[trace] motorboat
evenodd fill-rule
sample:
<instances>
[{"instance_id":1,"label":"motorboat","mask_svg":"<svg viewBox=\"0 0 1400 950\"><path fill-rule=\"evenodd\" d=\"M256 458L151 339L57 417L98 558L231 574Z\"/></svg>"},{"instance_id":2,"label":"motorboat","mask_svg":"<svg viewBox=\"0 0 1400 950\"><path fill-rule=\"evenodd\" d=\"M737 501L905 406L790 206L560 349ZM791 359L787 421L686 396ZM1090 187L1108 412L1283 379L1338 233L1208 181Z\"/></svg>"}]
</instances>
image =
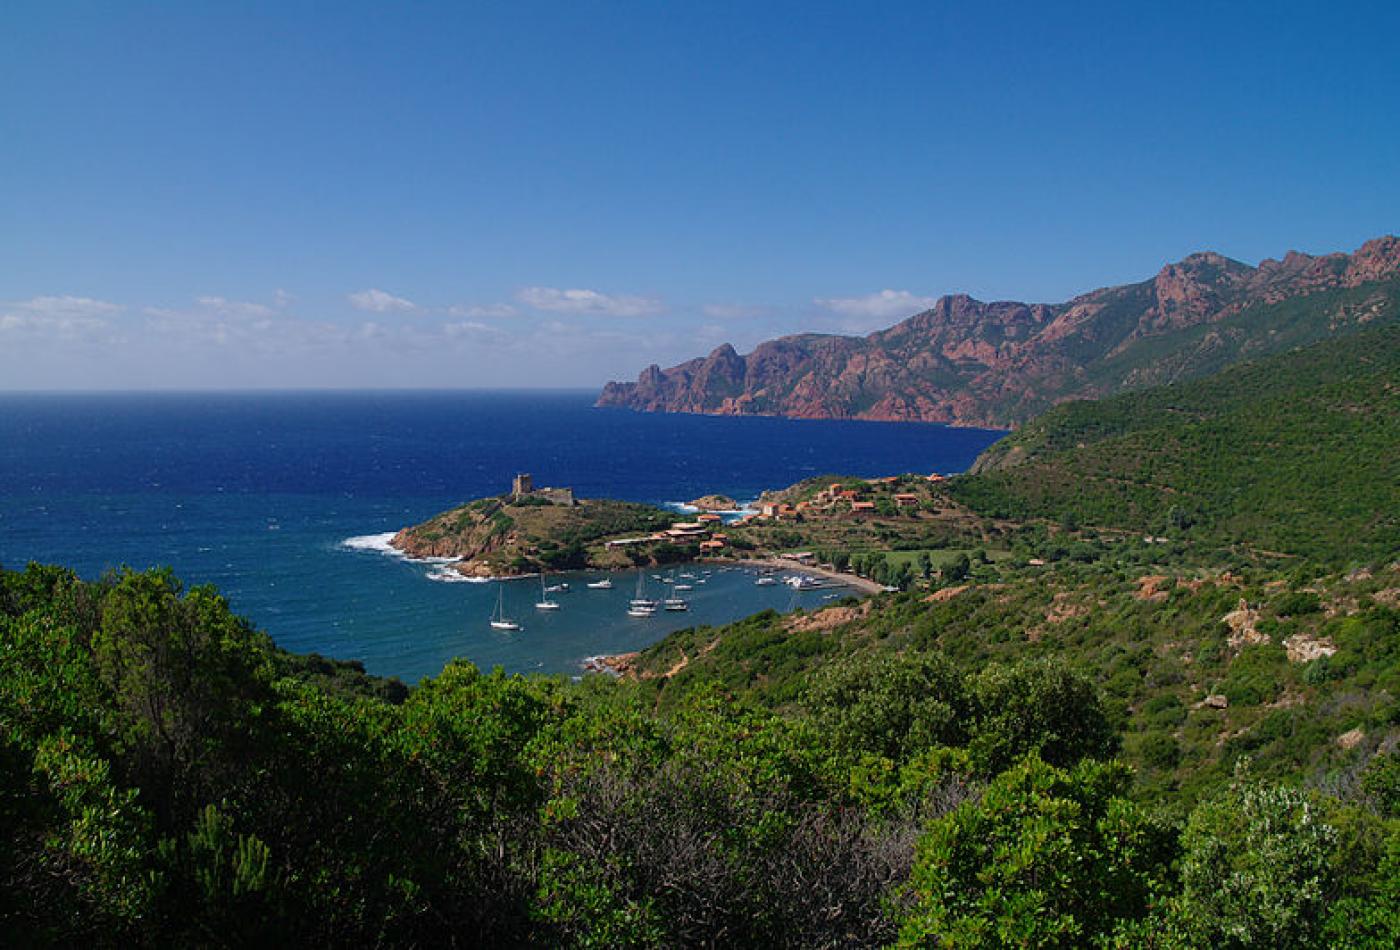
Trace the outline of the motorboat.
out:
<instances>
[{"instance_id":1,"label":"motorboat","mask_svg":"<svg viewBox=\"0 0 1400 950\"><path fill-rule=\"evenodd\" d=\"M610 578L605 578L597 581L587 583L586 587L590 589L597 589L604 590L613 588L613 584Z\"/></svg>"}]
</instances>

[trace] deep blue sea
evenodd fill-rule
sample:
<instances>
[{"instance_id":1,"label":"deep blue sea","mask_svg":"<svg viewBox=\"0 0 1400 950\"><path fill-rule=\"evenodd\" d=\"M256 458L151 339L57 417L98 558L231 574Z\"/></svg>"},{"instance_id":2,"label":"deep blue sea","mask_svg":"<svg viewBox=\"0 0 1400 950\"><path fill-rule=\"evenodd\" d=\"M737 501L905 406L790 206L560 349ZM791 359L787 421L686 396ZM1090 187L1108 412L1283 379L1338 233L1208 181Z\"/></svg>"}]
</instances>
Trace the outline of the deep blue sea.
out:
<instances>
[{"instance_id":1,"label":"deep blue sea","mask_svg":"<svg viewBox=\"0 0 1400 950\"><path fill-rule=\"evenodd\" d=\"M537 485L571 486L580 494L665 504L717 491L742 500L826 472L861 475L962 470L1001 432L926 425L646 414L592 408L592 392L346 392L316 393L0 395L0 565L16 569L31 560L64 564L91 578L112 567L170 565L188 584L214 583L243 614L288 649L362 661L370 672L415 681L457 656L511 670L576 673L587 656L637 649L682 626L724 622L767 608L817 607L828 593L759 586L742 571L717 572L692 592L693 611L636 621L623 615L637 575L617 576L614 592L586 591L575 576L558 615L533 612L539 580L505 583L508 611L525 625L516 635L492 632L486 622L497 597L497 585L434 582L434 566L404 561L346 541L392 531L472 498L505 492L515 472L531 472Z\"/></svg>"}]
</instances>

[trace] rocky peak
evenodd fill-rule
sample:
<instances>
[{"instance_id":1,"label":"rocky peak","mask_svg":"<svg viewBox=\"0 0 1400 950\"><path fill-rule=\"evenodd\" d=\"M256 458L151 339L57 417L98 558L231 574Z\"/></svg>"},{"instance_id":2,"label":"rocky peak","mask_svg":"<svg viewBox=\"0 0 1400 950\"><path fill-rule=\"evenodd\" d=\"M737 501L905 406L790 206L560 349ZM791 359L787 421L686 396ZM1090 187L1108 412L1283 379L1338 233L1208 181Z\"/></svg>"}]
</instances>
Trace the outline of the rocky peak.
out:
<instances>
[{"instance_id":1,"label":"rocky peak","mask_svg":"<svg viewBox=\"0 0 1400 950\"><path fill-rule=\"evenodd\" d=\"M865 337L804 334L768 340L743 357L728 344L666 370L649 366L635 383L608 383L598 402L644 410L937 421L995 425L1020 420L1053 403L1147 385L1218 365L1224 352L1239 357L1322 337L1356 323L1357 308L1322 300L1309 325L1293 325L1285 335L1227 324L1243 310L1325 291L1351 288L1400 276L1400 237L1386 236L1369 241L1353 253L1313 256L1296 251L1253 267L1207 250L1165 266L1150 280L1091 291L1061 304L987 303L962 293L940 297L929 309ZM1400 306L1400 291L1382 286L1365 313L1382 312L1375 307ZM1201 344L1199 335L1181 333L1204 324L1226 325Z\"/></svg>"},{"instance_id":2,"label":"rocky peak","mask_svg":"<svg viewBox=\"0 0 1400 950\"><path fill-rule=\"evenodd\" d=\"M1347 281L1350 286L1373 280L1384 279L1400 273L1400 237L1387 235L1365 242L1352 256L1347 272Z\"/></svg>"},{"instance_id":3,"label":"rocky peak","mask_svg":"<svg viewBox=\"0 0 1400 950\"><path fill-rule=\"evenodd\" d=\"M1249 266L1214 252L1200 252L1163 267L1151 282L1156 304L1142 319L1140 327L1141 332L1153 332L1184 326L1198 321L1207 313L1217 308L1223 296L1231 293L1247 282L1254 272Z\"/></svg>"}]
</instances>

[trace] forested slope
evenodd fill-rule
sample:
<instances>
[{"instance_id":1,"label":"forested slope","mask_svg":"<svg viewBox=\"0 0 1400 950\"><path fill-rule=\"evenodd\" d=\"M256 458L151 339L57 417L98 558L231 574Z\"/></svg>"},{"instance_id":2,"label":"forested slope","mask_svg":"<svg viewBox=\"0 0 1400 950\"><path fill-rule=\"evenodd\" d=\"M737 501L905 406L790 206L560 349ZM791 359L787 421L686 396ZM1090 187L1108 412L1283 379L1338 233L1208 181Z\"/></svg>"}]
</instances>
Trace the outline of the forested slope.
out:
<instances>
[{"instance_id":1,"label":"forested slope","mask_svg":"<svg viewBox=\"0 0 1400 950\"><path fill-rule=\"evenodd\" d=\"M950 486L960 500L984 514L1019 519L1040 519L1192 538L1199 543L1240 544L1346 565L1400 556L1400 325L1392 324L1228 369L1208 378L1092 402L1077 402L1055 408L989 449L969 473Z\"/></svg>"}]
</instances>

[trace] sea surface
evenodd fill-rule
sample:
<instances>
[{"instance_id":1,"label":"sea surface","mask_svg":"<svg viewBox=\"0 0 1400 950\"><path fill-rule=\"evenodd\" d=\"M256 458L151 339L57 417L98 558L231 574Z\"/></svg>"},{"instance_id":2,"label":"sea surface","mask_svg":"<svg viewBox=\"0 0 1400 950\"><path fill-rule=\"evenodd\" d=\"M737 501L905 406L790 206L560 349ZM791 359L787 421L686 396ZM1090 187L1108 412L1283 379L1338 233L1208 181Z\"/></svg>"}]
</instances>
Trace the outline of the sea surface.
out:
<instances>
[{"instance_id":1,"label":"sea surface","mask_svg":"<svg viewBox=\"0 0 1400 950\"><path fill-rule=\"evenodd\" d=\"M496 583L441 583L442 568L386 554L376 538L473 498L507 491L514 472L532 472L536 485L571 486L580 494L672 505L714 491L745 500L814 475L961 471L1002 432L928 425L647 414L592 407L593 392L450 392L398 392L0 395L0 565L17 569L30 560L68 565L89 579L115 567L171 566L187 584L215 583L234 607L287 649L361 661L370 672L414 681L435 674L454 656L519 672L577 673L588 656L636 650L681 627L727 622L760 610L819 606L833 591L795 593L785 586L760 587L743 571L715 571L689 594L693 610L642 621L624 615L638 575L617 574L613 591L586 590L582 584L600 574L553 578L571 583L557 615L534 611L540 580L523 578L503 584L507 612L525 626L518 634L495 632L486 623L499 594ZM657 596L664 587L648 573L643 580Z\"/></svg>"}]
</instances>

